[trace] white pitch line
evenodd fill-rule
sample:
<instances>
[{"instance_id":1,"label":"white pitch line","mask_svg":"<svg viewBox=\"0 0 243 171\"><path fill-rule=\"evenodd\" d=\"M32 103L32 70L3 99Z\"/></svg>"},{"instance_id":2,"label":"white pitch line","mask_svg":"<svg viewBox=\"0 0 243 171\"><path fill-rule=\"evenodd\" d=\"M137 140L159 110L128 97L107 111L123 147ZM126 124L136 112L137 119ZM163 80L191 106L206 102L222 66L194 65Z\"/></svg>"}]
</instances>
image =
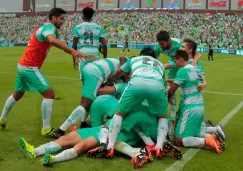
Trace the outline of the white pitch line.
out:
<instances>
[{"instance_id":1,"label":"white pitch line","mask_svg":"<svg viewBox=\"0 0 243 171\"><path fill-rule=\"evenodd\" d=\"M179 161L179 160L177 161L164 171L180 171L187 163L188 162L201 150L199 149L192 149L188 150L183 156L183 159ZM224 127L230 120L243 106L243 101L241 101L236 107L223 118L224 119L220 121L220 124Z\"/></svg>"},{"instance_id":2,"label":"white pitch line","mask_svg":"<svg viewBox=\"0 0 243 171\"><path fill-rule=\"evenodd\" d=\"M222 95L226 95L239 96L243 96L243 94L236 93L232 93L220 92L209 91L205 90L206 91L203 90L204 93L217 94Z\"/></svg>"}]
</instances>

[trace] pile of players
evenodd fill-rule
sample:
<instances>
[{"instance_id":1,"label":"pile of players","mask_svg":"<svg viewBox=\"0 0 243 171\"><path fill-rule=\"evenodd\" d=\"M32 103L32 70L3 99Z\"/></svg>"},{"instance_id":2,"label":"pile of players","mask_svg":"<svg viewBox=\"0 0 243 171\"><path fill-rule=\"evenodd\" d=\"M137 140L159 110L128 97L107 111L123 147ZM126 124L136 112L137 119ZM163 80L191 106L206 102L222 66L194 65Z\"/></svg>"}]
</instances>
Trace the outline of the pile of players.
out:
<instances>
[{"instance_id":1,"label":"pile of players","mask_svg":"<svg viewBox=\"0 0 243 171\"><path fill-rule=\"evenodd\" d=\"M159 31L156 38L159 43L155 46L155 50L149 47L143 49L138 56L113 58L107 58L107 48L103 28L91 21L95 10L84 7L83 14L85 22L75 27L73 31L74 41L73 49L59 40L58 28L63 24L65 11L56 7L50 11L49 20L35 31L18 65L18 74L16 79L15 92L7 99L1 116L0 123L2 128L7 128L7 116L14 104L23 96L25 91L39 91L43 96L42 110L43 122L42 135L53 137L57 139L36 148L26 142L22 136L19 141L20 146L28 157L33 159L44 154L42 161L43 165L50 165L54 163L70 160L87 151L89 157L113 158L115 150L130 156L135 168L140 168L144 163L153 161L152 153L155 153L156 158L161 159L168 153L177 159L182 159L182 154L178 147L207 147L213 149L219 154L225 150L225 135L220 125L213 126L211 122L204 123L204 104L202 90L206 85L203 66L199 60L201 55L196 52L197 46L195 42L189 39L183 41L171 38L166 31ZM80 105L75 108L65 122L55 131L50 125L50 121L54 92L47 80L39 70L51 45L62 49L73 56L74 66L79 68L81 80L83 84ZM157 59L162 53L170 57L169 63L163 64ZM180 87L180 104L177 111L176 107L175 92ZM81 122L81 128L65 134L68 129ZM102 47L103 59L97 59L100 42ZM77 41L81 42L81 49L77 52ZM169 104L171 109L171 116L167 116ZM56 155L52 154L65 148L65 150ZM168 70L168 79L165 79L165 70Z\"/></svg>"}]
</instances>

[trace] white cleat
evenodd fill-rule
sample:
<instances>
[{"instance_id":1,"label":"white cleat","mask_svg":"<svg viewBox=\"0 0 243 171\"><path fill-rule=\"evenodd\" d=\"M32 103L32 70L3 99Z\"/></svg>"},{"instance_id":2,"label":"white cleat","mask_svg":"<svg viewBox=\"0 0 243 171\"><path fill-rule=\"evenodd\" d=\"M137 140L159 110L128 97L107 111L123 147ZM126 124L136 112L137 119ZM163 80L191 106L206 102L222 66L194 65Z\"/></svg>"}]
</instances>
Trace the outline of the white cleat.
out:
<instances>
[{"instance_id":1,"label":"white cleat","mask_svg":"<svg viewBox=\"0 0 243 171\"><path fill-rule=\"evenodd\" d=\"M216 125L217 131L217 132L223 141L226 141L226 137L221 125L219 124L220 125Z\"/></svg>"}]
</instances>

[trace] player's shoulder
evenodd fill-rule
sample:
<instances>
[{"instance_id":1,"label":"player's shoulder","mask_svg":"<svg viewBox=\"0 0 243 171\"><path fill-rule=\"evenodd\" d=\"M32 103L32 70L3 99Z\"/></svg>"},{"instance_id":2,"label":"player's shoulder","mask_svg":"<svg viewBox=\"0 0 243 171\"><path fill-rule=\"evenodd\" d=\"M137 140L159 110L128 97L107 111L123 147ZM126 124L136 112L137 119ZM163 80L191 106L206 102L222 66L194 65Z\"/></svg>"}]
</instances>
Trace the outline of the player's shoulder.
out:
<instances>
[{"instance_id":1,"label":"player's shoulder","mask_svg":"<svg viewBox=\"0 0 243 171\"><path fill-rule=\"evenodd\" d=\"M183 42L184 41L178 38L171 38L172 44L182 44Z\"/></svg>"},{"instance_id":2,"label":"player's shoulder","mask_svg":"<svg viewBox=\"0 0 243 171\"><path fill-rule=\"evenodd\" d=\"M54 29L56 29L55 25L51 23L45 23L41 25L41 28Z\"/></svg>"}]
</instances>

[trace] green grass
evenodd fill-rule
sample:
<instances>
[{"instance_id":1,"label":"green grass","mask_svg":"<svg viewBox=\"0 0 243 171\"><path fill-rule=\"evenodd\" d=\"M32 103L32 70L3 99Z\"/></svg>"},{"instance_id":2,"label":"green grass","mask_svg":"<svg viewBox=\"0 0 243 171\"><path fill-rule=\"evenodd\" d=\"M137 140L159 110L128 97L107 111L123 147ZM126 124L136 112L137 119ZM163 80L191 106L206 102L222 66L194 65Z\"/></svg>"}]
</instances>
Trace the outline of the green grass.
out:
<instances>
[{"instance_id":1,"label":"green grass","mask_svg":"<svg viewBox=\"0 0 243 171\"><path fill-rule=\"evenodd\" d=\"M9 115L9 131L0 130L0 156L5 160L0 160L0 171L10 170L27 171L31 171L35 170L42 171L53 171L78 170L87 171L94 170L98 171L104 170L108 171L112 170L126 171L134 169L127 158L120 157L116 157L112 160L96 159L90 159L85 156L81 156L74 160L56 164L48 168L40 165L39 161L41 156L34 160L28 160L20 150L18 143L19 136L23 136L27 141L36 146L53 140L41 136L40 132L42 124L40 106L43 98L37 93L29 93L27 92L22 100L17 103ZM52 115L52 125L56 128L68 117L70 113L80 102L80 97L81 83L78 78L79 76L78 72L72 68L72 58L59 50L53 49L47 58L41 70L48 79L55 91L56 96L61 100L55 100ZM243 135L243 116L242 118L243 109L241 109L225 127L225 131L228 138L227 145L227 150L219 156L214 152L207 150L202 150L189 162L185 166L183 170L189 171L202 170L210 171L215 170L243 170L243 165L241 161L243 157L243 143L242 139ZM206 89L207 91L243 94L243 79L242 75L243 71L243 56L223 55L215 54L215 63L206 62L207 56L204 54L201 60L204 64L208 84ZM13 91L17 63L25 48L19 47L12 48L0 48L0 107L3 107L6 99ZM204 92L205 106L205 119L211 119L215 124L221 120L237 105L243 100L243 96L213 94L209 92ZM171 157L166 157L160 161L156 160L151 164L146 164L141 170L161 171L172 165L176 161ZM119 49L109 49L109 57L122 55ZM169 61L167 57L161 56L159 59L163 62ZM130 55L137 55L138 51L133 50ZM47 76L63 77L65 78L55 78ZM73 79L64 79L66 78L75 78ZM186 152L187 148L182 151Z\"/></svg>"}]
</instances>

